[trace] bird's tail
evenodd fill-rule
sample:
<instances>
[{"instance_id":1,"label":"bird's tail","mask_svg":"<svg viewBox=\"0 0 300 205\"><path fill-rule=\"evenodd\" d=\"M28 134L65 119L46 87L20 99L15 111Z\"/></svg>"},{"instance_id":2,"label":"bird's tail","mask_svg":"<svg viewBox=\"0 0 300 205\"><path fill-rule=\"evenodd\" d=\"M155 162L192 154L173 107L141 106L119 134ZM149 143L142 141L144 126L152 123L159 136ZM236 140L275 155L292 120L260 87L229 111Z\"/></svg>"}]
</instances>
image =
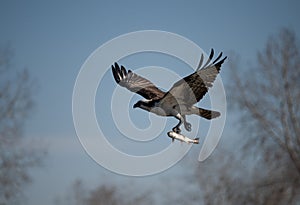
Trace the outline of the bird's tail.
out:
<instances>
[{"instance_id":1,"label":"bird's tail","mask_svg":"<svg viewBox=\"0 0 300 205\"><path fill-rule=\"evenodd\" d=\"M194 114L198 115L204 118L209 120L220 116L220 112L216 111L209 110L201 108L195 107L194 106L193 113Z\"/></svg>"}]
</instances>

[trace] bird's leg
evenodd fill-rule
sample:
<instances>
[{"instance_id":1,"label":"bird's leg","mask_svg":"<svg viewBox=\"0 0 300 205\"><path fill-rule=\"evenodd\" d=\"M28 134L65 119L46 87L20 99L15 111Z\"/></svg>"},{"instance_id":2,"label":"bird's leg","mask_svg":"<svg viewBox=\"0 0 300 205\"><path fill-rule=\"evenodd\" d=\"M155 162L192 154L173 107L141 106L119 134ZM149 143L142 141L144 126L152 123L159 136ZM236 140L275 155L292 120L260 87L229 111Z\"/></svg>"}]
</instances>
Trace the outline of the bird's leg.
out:
<instances>
[{"instance_id":1,"label":"bird's leg","mask_svg":"<svg viewBox=\"0 0 300 205\"><path fill-rule=\"evenodd\" d=\"M183 116L185 129L189 132L191 131L191 124L186 121L186 117L184 114Z\"/></svg>"},{"instance_id":2,"label":"bird's leg","mask_svg":"<svg viewBox=\"0 0 300 205\"><path fill-rule=\"evenodd\" d=\"M180 113L177 113L175 116L175 118L179 120L178 124L173 128L171 129L178 134L180 134L181 130L179 127L181 126L184 121L185 123L185 120Z\"/></svg>"},{"instance_id":3,"label":"bird's leg","mask_svg":"<svg viewBox=\"0 0 300 205\"><path fill-rule=\"evenodd\" d=\"M177 133L180 134L181 132L180 125L181 127L182 123L184 123L185 129L190 132L191 130L191 124L186 121L186 119L185 115L181 115L179 112L175 117L179 120L179 122L172 130Z\"/></svg>"}]
</instances>

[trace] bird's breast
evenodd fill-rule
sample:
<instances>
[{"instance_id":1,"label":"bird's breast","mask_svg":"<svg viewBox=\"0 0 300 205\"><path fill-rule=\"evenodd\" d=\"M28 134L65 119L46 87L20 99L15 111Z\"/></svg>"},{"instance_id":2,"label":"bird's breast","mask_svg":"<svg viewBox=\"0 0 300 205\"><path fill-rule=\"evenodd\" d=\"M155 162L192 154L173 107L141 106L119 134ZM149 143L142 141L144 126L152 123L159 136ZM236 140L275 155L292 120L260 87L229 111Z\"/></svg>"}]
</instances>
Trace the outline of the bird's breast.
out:
<instances>
[{"instance_id":1,"label":"bird's breast","mask_svg":"<svg viewBox=\"0 0 300 205\"><path fill-rule=\"evenodd\" d=\"M160 107L154 107L149 111L160 116L169 116L168 112L162 108Z\"/></svg>"}]
</instances>

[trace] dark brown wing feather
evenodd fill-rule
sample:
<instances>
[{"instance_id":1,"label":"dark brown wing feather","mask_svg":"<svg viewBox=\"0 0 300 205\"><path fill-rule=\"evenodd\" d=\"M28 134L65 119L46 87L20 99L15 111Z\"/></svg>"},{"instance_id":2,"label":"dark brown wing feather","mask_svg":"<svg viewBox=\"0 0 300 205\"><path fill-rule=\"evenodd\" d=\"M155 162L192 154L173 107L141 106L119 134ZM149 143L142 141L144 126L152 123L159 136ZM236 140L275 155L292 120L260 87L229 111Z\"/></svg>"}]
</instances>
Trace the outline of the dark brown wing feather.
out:
<instances>
[{"instance_id":1,"label":"dark brown wing feather","mask_svg":"<svg viewBox=\"0 0 300 205\"><path fill-rule=\"evenodd\" d=\"M211 63L212 58L214 53L213 48L210 55L206 63L201 67L203 61L203 57L201 57L199 65L196 71L192 74L176 82L165 96L167 101L172 101L172 99L176 97L177 103L182 103L192 105L200 101L207 92L210 86L212 88L213 83L217 76L220 70L221 66L224 62L227 57L224 57L222 60L218 61L221 58L222 54L221 52L218 57Z\"/></svg>"},{"instance_id":2,"label":"dark brown wing feather","mask_svg":"<svg viewBox=\"0 0 300 205\"><path fill-rule=\"evenodd\" d=\"M121 86L127 88L127 89L140 95L147 99L157 99L162 98L165 94L166 93L162 91L156 87L153 83L146 79L134 73L130 70L126 71L126 69L122 66L120 67L116 62L112 67L112 71L115 81Z\"/></svg>"}]
</instances>

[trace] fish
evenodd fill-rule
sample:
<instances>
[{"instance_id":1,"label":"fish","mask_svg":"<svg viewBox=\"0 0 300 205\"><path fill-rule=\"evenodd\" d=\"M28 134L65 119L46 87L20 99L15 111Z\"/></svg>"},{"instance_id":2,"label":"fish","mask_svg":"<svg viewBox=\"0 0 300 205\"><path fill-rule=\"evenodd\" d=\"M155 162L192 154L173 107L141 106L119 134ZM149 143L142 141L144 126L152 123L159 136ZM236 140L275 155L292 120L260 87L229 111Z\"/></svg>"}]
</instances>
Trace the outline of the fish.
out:
<instances>
[{"instance_id":1,"label":"fish","mask_svg":"<svg viewBox=\"0 0 300 205\"><path fill-rule=\"evenodd\" d=\"M197 138L191 139L181 134L175 133L177 132L170 131L167 133L170 138L172 138L172 142L173 141L176 139L182 142L185 142L189 144L189 143L198 144L199 144L199 138Z\"/></svg>"}]
</instances>

